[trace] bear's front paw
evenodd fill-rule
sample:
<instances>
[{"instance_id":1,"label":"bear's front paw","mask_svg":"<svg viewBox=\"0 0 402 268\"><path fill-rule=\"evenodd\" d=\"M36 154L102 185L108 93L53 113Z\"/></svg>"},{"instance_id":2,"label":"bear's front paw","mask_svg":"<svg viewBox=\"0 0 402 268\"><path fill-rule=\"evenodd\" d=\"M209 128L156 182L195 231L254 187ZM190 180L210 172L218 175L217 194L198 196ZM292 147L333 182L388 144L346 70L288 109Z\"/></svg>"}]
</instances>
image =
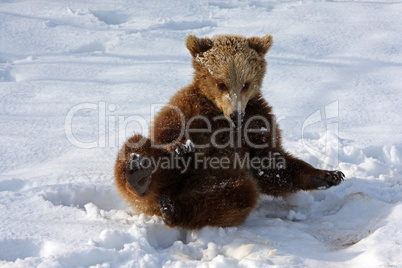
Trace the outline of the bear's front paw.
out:
<instances>
[{"instance_id":1,"label":"bear's front paw","mask_svg":"<svg viewBox=\"0 0 402 268\"><path fill-rule=\"evenodd\" d=\"M125 169L125 178L129 185L131 189L133 189L136 193L140 195L144 195L148 189L151 182L151 177L152 169L150 160L141 156L137 154L132 153L129 159L126 164Z\"/></svg>"},{"instance_id":2,"label":"bear's front paw","mask_svg":"<svg viewBox=\"0 0 402 268\"><path fill-rule=\"evenodd\" d=\"M187 141L183 142L178 142L174 144L169 145L165 148L169 153L173 153L174 152L179 155L184 155L188 153L196 151L195 150L195 146L192 142L192 141L188 139Z\"/></svg>"},{"instance_id":3,"label":"bear's front paw","mask_svg":"<svg viewBox=\"0 0 402 268\"><path fill-rule=\"evenodd\" d=\"M344 180L345 176L341 171L324 171L324 175L321 179L319 184L320 184L318 188L320 189L322 188L324 189L329 188L329 187L338 185Z\"/></svg>"}]
</instances>

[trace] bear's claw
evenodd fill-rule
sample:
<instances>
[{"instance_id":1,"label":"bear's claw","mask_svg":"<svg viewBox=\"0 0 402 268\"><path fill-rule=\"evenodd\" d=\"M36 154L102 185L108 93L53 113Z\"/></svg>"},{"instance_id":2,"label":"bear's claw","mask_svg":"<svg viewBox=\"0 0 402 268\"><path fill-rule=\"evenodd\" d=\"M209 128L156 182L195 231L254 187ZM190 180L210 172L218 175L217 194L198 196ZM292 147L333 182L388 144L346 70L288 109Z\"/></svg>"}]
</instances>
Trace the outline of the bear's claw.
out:
<instances>
[{"instance_id":1,"label":"bear's claw","mask_svg":"<svg viewBox=\"0 0 402 268\"><path fill-rule=\"evenodd\" d=\"M323 174L317 177L313 177L312 180L313 185L312 188L323 190L331 187L334 186L338 185L344 180L345 176L341 171L323 171Z\"/></svg>"},{"instance_id":2,"label":"bear's claw","mask_svg":"<svg viewBox=\"0 0 402 268\"><path fill-rule=\"evenodd\" d=\"M330 186L338 185L344 180L345 176L341 171L326 171L325 174L324 180L327 181Z\"/></svg>"},{"instance_id":3,"label":"bear's claw","mask_svg":"<svg viewBox=\"0 0 402 268\"><path fill-rule=\"evenodd\" d=\"M141 156L137 154L131 154L129 159L126 164L125 169L125 178L129 185L131 189L133 189L136 193L140 195L144 195L148 189L151 182L151 178L150 176L152 172L151 164L150 160Z\"/></svg>"},{"instance_id":4,"label":"bear's claw","mask_svg":"<svg viewBox=\"0 0 402 268\"><path fill-rule=\"evenodd\" d=\"M179 155L184 155L188 153L196 151L195 150L195 146L192 142L191 140L187 140L184 144L184 142L178 142L174 144L172 144L166 147L166 150L171 153L174 152Z\"/></svg>"},{"instance_id":5,"label":"bear's claw","mask_svg":"<svg viewBox=\"0 0 402 268\"><path fill-rule=\"evenodd\" d=\"M316 181L318 187L316 188L321 189L325 189L338 185L344 180L345 176L341 171L324 171L324 175Z\"/></svg>"}]
</instances>

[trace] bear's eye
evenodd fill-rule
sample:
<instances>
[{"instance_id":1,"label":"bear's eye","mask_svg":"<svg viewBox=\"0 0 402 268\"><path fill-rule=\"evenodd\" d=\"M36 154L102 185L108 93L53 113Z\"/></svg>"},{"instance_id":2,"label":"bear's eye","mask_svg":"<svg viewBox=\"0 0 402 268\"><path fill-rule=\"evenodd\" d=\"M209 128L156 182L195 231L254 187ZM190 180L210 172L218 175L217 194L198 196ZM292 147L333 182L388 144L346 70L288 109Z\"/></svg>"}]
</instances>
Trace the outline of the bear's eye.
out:
<instances>
[{"instance_id":1,"label":"bear's eye","mask_svg":"<svg viewBox=\"0 0 402 268\"><path fill-rule=\"evenodd\" d=\"M217 85L220 90L223 91L227 91L228 89L225 83L221 82L220 81Z\"/></svg>"},{"instance_id":2,"label":"bear's eye","mask_svg":"<svg viewBox=\"0 0 402 268\"><path fill-rule=\"evenodd\" d=\"M244 85L243 83L242 91L247 91L249 89L250 85L249 81L248 83L247 81Z\"/></svg>"}]
</instances>

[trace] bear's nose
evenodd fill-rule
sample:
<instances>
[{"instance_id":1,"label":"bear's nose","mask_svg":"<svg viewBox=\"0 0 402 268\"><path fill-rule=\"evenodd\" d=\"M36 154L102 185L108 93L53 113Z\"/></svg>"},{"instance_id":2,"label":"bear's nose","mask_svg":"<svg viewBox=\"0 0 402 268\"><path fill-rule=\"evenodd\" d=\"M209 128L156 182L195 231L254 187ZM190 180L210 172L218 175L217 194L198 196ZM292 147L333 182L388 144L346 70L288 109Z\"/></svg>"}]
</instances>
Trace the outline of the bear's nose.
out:
<instances>
[{"instance_id":1,"label":"bear's nose","mask_svg":"<svg viewBox=\"0 0 402 268\"><path fill-rule=\"evenodd\" d=\"M244 113L236 111L234 112L230 115L230 118L232 121L236 126L240 125L240 124L243 119Z\"/></svg>"}]
</instances>

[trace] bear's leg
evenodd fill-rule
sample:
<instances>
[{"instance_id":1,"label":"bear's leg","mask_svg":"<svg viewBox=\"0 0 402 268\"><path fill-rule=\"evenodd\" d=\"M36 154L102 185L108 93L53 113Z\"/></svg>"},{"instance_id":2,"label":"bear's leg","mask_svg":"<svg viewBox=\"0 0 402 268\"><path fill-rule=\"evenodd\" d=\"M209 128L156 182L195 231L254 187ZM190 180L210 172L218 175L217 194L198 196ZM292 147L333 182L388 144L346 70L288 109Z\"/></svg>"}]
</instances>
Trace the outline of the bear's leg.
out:
<instances>
[{"instance_id":1,"label":"bear's leg","mask_svg":"<svg viewBox=\"0 0 402 268\"><path fill-rule=\"evenodd\" d=\"M259 189L262 193L276 196L280 196L300 190L310 190L325 189L341 183L344 178L344 174L339 171L329 171L317 169L305 162L292 156L285 154L275 153L278 157L272 161L277 163L264 168L257 168L253 170L253 177L257 180Z\"/></svg>"},{"instance_id":2,"label":"bear's leg","mask_svg":"<svg viewBox=\"0 0 402 268\"><path fill-rule=\"evenodd\" d=\"M212 171L204 170L206 171L194 173L195 178L188 178L178 191L174 192L162 192L160 199L160 211L163 219L166 224L171 227L180 227L186 229L198 229L208 225L225 227L238 225L244 222L247 217L257 203L258 193L257 187L255 182L249 175L245 174L230 175L221 172L212 174Z\"/></svg>"},{"instance_id":3,"label":"bear's leg","mask_svg":"<svg viewBox=\"0 0 402 268\"><path fill-rule=\"evenodd\" d=\"M178 157L182 158L194 150L193 144L189 141L168 145L177 155L172 153L164 147L153 145L151 140L140 135L135 135L127 140L120 150L116 161L115 170L115 179L116 185L122 197L126 199L135 209L148 215L161 215L159 205L161 188L168 187L175 189L177 182L182 180L186 175L183 171L183 166L174 167ZM177 162L182 164L182 161Z\"/></svg>"},{"instance_id":4,"label":"bear's leg","mask_svg":"<svg viewBox=\"0 0 402 268\"><path fill-rule=\"evenodd\" d=\"M124 177L130 186L136 193L140 195L144 195L148 189L151 182L151 178L150 176L152 172L152 168L150 160L136 153L132 153L124 168Z\"/></svg>"},{"instance_id":5,"label":"bear's leg","mask_svg":"<svg viewBox=\"0 0 402 268\"><path fill-rule=\"evenodd\" d=\"M138 195L143 195L146 193L151 182L151 176L152 168L150 159L157 157L163 154L162 150L157 150L151 147L151 143L150 140L140 135L134 135L123 145L118 155L115 168L115 175L117 186L121 192L125 192L127 186Z\"/></svg>"}]
</instances>

